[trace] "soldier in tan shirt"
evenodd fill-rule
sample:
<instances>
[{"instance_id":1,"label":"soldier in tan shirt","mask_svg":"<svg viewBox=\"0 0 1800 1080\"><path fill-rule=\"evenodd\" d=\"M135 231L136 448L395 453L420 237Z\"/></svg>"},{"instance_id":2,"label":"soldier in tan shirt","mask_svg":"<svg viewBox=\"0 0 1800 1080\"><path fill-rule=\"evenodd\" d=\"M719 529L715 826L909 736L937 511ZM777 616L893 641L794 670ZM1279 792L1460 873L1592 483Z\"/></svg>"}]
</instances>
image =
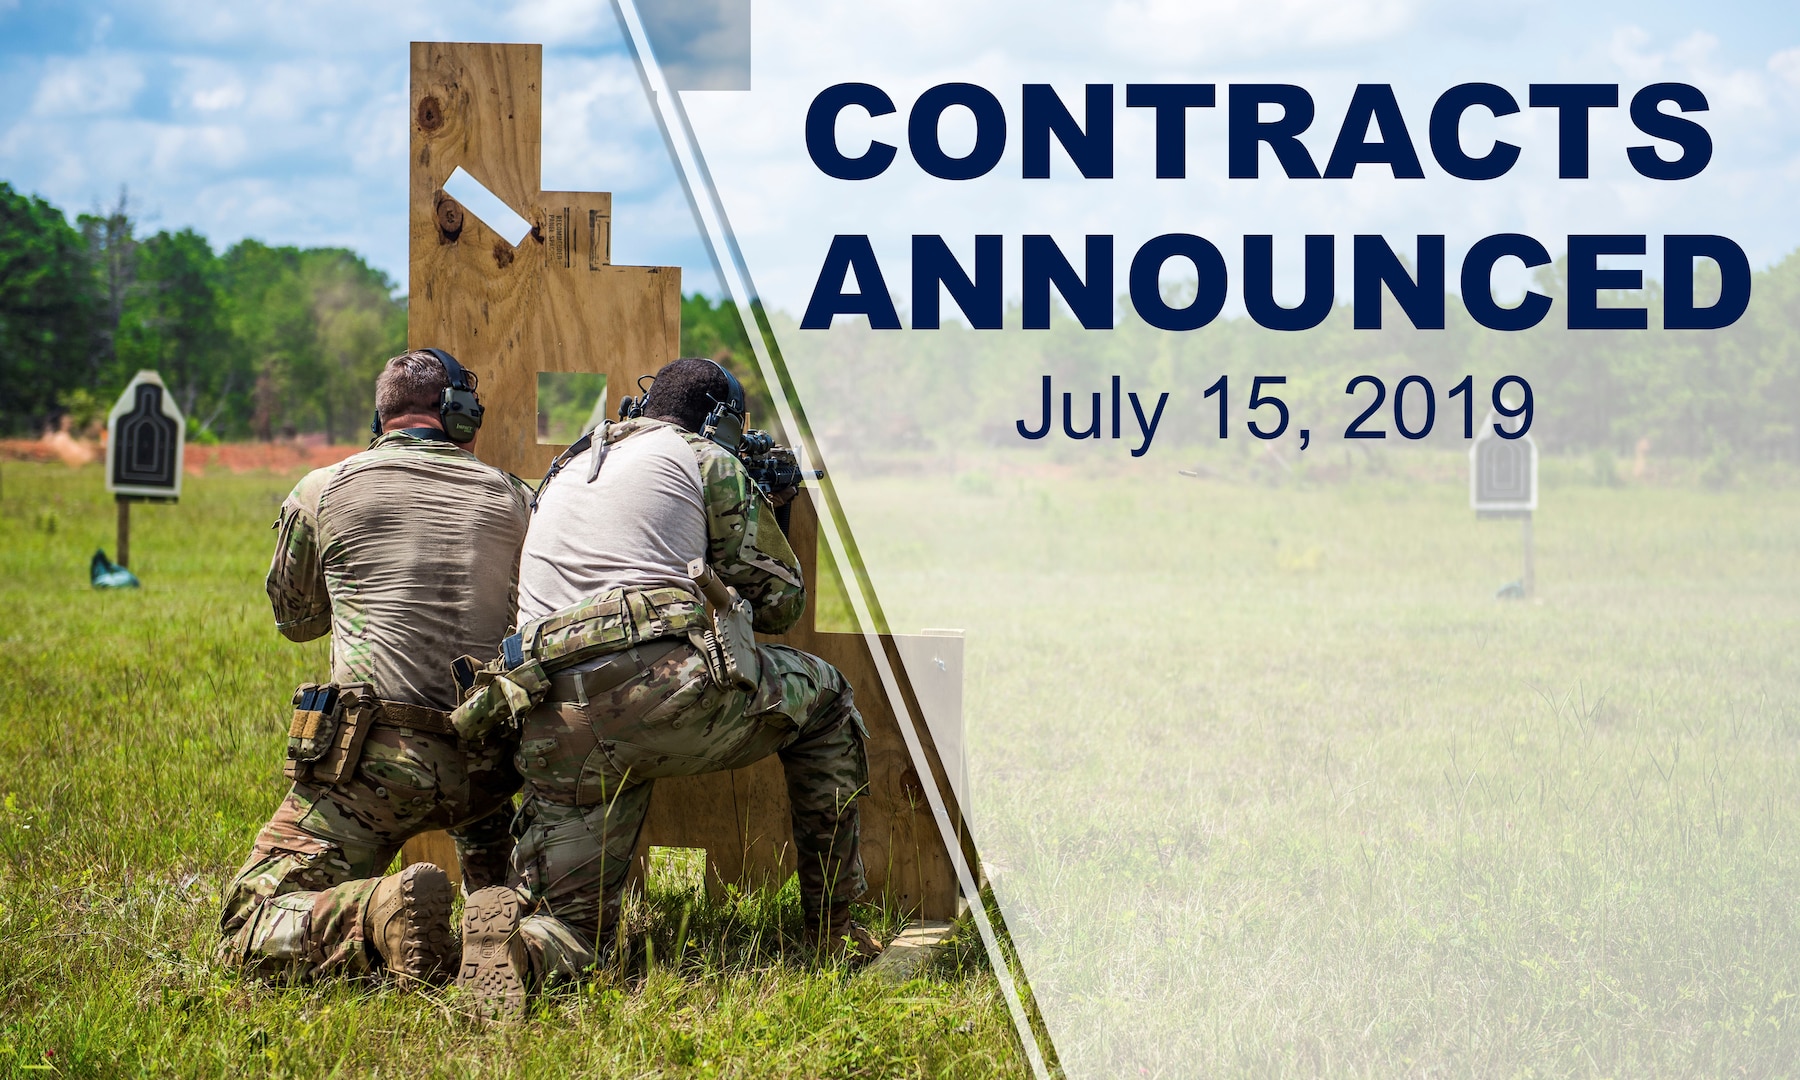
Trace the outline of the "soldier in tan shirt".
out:
<instances>
[{"instance_id":1,"label":"soldier in tan shirt","mask_svg":"<svg viewBox=\"0 0 1800 1080\"><path fill-rule=\"evenodd\" d=\"M396 876L380 877L407 838L446 828L457 842L465 888L474 890L506 880L512 798L521 783L505 741L460 745L446 717L459 698L450 663L459 655L490 656L510 629L516 605L518 559L529 519L529 492L519 480L479 461L468 449L481 415L472 377L433 349L391 359L377 383L377 437L368 450L303 478L282 506L267 587L280 633L297 642L332 634L331 681L337 687L367 686L379 702L353 759L334 762L335 782L289 766L296 781L227 891L221 922L221 955L257 974L309 977L387 972L424 981L444 977L458 955L448 919L453 895L443 870L417 863Z\"/></svg>"}]
</instances>

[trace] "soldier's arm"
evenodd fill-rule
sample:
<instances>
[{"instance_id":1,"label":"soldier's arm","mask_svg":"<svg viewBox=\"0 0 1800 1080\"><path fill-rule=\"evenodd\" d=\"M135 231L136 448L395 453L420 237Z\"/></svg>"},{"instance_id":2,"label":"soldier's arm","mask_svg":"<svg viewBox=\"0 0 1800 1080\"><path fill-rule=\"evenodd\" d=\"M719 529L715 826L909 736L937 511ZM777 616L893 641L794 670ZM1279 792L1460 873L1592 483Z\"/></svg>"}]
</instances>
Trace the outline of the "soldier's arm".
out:
<instances>
[{"instance_id":1,"label":"soldier's arm","mask_svg":"<svg viewBox=\"0 0 1800 1080\"><path fill-rule=\"evenodd\" d=\"M702 446L699 460L708 527L708 560L716 575L751 603L754 614L754 628L761 633L783 633L792 626L805 610L806 596L799 564L769 505L735 457L710 443Z\"/></svg>"},{"instance_id":2,"label":"soldier's arm","mask_svg":"<svg viewBox=\"0 0 1800 1080\"><path fill-rule=\"evenodd\" d=\"M276 523L278 538L265 586L270 599L278 631L286 638L299 642L312 640L328 634L331 629L331 609L320 551L317 511L317 491L323 487L310 475L300 483L283 503Z\"/></svg>"}]
</instances>

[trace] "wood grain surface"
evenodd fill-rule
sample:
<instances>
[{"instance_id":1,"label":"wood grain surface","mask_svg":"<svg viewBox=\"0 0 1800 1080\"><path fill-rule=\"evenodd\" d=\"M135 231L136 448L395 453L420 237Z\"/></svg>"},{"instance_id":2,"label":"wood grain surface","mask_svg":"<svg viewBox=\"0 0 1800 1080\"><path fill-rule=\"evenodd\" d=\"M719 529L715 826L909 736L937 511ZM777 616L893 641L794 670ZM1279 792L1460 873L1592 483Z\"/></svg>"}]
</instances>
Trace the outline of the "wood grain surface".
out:
<instances>
[{"instance_id":1,"label":"wood grain surface","mask_svg":"<svg viewBox=\"0 0 1800 1080\"><path fill-rule=\"evenodd\" d=\"M679 354L681 275L678 267L615 266L610 262L611 195L603 192L544 192L540 186L542 143L541 45L414 43L412 49L410 204L409 346L445 348L478 377L486 415L475 449L482 459L524 478L538 478L561 447L537 443L537 375L541 372L605 373L610 406L643 373L652 372ZM443 185L459 166L533 226L516 248L443 191Z\"/></svg>"}]
</instances>

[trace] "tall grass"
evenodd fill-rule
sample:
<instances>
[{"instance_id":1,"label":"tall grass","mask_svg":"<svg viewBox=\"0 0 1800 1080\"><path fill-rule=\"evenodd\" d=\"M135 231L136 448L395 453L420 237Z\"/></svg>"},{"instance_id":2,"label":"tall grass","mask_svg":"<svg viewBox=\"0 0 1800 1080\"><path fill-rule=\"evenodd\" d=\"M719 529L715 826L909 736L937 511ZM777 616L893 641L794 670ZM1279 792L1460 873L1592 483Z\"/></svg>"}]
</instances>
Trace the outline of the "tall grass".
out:
<instances>
[{"instance_id":1,"label":"tall grass","mask_svg":"<svg viewBox=\"0 0 1800 1080\"><path fill-rule=\"evenodd\" d=\"M275 634L262 590L277 505L297 476L219 474L189 479L178 507L135 506L131 560L143 589L99 594L87 586L86 561L96 547L111 549L114 517L97 469L7 464L0 485L0 901L0 1076L757 1076L806 1077L1019 1075L1023 1070L1005 1008L977 950L959 949L927 978L893 990L817 966L801 954L795 892L708 901L678 864L659 874L627 913L631 947L618 965L582 988L541 998L534 1022L513 1031L481 1032L460 1018L454 992L404 993L366 984L292 988L249 983L211 961L219 894L281 796L280 760L291 688L325 670L325 643L294 646Z\"/></svg>"},{"instance_id":2,"label":"tall grass","mask_svg":"<svg viewBox=\"0 0 1800 1080\"><path fill-rule=\"evenodd\" d=\"M965 627L972 829L1060 1059L1071 1076L1792 1076L1800 1066L1800 492L1766 477L1732 490L1597 484L1551 461L1537 526L1539 599L1500 602L1493 592L1520 571L1517 524L1474 522L1453 460L1430 472L1285 487L1179 477L1163 466L1103 477L1039 472L839 478L859 544L893 628ZM142 592L96 595L85 584L85 559L113 528L96 472L7 465L0 505L0 596L7 676L0 684L0 1073L49 1064L72 1074L797 1076L1020 1075L1023 1071L994 982L968 948L925 981L891 992L806 965L791 947L798 916L792 892L708 904L676 864L630 910L634 947L621 966L577 991L544 999L537 1021L516 1032L479 1033L454 1018L455 997L352 986L289 990L245 983L208 960L217 891L278 796L283 703L291 685L323 668L324 649L279 641L260 594L274 508L291 477L205 477L178 508L139 508L134 545Z\"/></svg>"},{"instance_id":3,"label":"tall grass","mask_svg":"<svg viewBox=\"0 0 1800 1080\"><path fill-rule=\"evenodd\" d=\"M1475 520L1454 458L1438 480L1361 477L1345 484L1276 487L1181 477L1164 465L1093 477L1015 470L997 453L985 477L839 480L885 610L897 628L965 626L973 830L1063 1065L1074 1076L1795 1076L1800 1060L1800 492L1772 484L1715 493L1695 487L1600 486L1572 476L1546 487L1536 525L1538 600L1496 601L1495 588L1520 575L1519 525Z\"/></svg>"}]
</instances>

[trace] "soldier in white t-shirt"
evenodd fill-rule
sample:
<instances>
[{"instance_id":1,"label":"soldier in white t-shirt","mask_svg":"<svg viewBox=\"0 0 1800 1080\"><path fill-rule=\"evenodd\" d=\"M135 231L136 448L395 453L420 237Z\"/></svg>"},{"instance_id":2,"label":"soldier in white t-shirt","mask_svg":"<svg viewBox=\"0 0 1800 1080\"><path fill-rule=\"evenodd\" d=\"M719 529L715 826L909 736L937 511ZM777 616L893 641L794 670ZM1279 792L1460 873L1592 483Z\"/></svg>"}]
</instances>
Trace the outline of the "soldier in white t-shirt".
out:
<instances>
[{"instance_id":1,"label":"soldier in white t-shirt","mask_svg":"<svg viewBox=\"0 0 1800 1080\"><path fill-rule=\"evenodd\" d=\"M867 785L866 733L844 676L820 658L785 646L747 646L736 680L721 673L692 566L701 560L746 603L756 632L781 634L798 619L806 601L800 568L770 505L732 451L743 422L743 394L735 379L710 360L683 358L661 369L636 418L604 427L543 486L521 558L517 669L536 664L549 683L540 704L521 717L516 763L526 780L512 886L472 893L465 908L462 984L471 988L488 1016L519 1016L528 991L553 978L576 976L595 962L617 918L620 895L656 778L740 768L773 753L782 760L792 807L803 906L812 940L833 953L866 959L878 950L873 938L850 918L849 904L866 889L858 844L857 798Z\"/></svg>"}]
</instances>

